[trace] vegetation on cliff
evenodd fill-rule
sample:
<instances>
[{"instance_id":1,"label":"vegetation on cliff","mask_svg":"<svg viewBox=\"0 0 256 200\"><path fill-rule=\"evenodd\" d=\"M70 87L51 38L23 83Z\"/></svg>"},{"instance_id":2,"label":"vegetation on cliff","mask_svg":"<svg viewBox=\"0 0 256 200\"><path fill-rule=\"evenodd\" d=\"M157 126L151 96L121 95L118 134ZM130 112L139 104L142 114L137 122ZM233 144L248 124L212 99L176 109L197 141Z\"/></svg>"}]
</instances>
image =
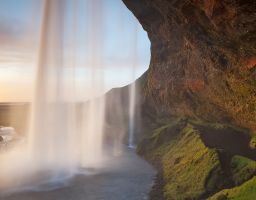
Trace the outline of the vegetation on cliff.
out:
<instances>
[{"instance_id":1,"label":"vegetation on cliff","mask_svg":"<svg viewBox=\"0 0 256 200\"><path fill-rule=\"evenodd\" d=\"M134 14L148 33L151 44L151 61L149 69L143 82L142 99L142 115L144 126L145 136L138 148L138 152L159 168L156 187L156 194L152 194L154 199L205 199L224 189L231 188L227 197L219 198L233 199L254 200L255 188L251 186L254 181L256 153L256 42L255 34L256 30L256 4L255 0L193 0L189 1L183 0L122 0ZM179 116L191 119L163 120L161 116ZM249 128L247 129L240 129L236 126Z\"/></svg>"},{"instance_id":2,"label":"vegetation on cliff","mask_svg":"<svg viewBox=\"0 0 256 200\"><path fill-rule=\"evenodd\" d=\"M163 187L157 189L157 195L154 193L152 199L182 200L189 199L204 199L225 188L231 188L239 185L252 178L256 173L256 162L245 157L245 153L251 156L250 152L255 153L253 149L239 149L234 154L233 148L228 146L221 148L217 142L215 147L208 140L213 138L207 132L212 129L216 131L210 131L210 134L217 134L225 132L230 132L242 136L240 141L236 143L243 143L242 138L249 142L246 137L250 134L243 129L235 127L230 127L224 124L220 124L206 123L201 121L186 119L176 119L171 121L165 120L166 125L162 123L160 127L155 129L142 141L138 147L138 153L144 156L148 160L158 167L160 178L155 183ZM224 143L227 145L234 145L231 143Z\"/></svg>"},{"instance_id":3,"label":"vegetation on cliff","mask_svg":"<svg viewBox=\"0 0 256 200\"><path fill-rule=\"evenodd\" d=\"M241 185L233 188L231 189L227 189L223 190L220 192L209 198L208 200L254 200L256 196L256 176L253 177L253 178Z\"/></svg>"}]
</instances>

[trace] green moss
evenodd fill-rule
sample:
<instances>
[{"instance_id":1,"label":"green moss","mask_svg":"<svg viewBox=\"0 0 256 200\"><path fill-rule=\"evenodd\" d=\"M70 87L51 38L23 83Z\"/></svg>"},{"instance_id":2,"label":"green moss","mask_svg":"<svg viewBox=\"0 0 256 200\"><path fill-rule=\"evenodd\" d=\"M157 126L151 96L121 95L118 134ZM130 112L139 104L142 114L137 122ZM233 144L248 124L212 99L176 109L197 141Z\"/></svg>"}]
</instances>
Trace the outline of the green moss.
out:
<instances>
[{"instance_id":1,"label":"green moss","mask_svg":"<svg viewBox=\"0 0 256 200\"><path fill-rule=\"evenodd\" d=\"M172 139L177 133L174 131L176 126L180 123L179 122L178 118L177 120L173 120L171 123L165 124L153 130L151 135L143 140L138 146L137 148L137 152L142 155L147 159L156 164L155 162L159 162L158 161L164 153L166 144L167 145L169 145L172 140Z\"/></svg>"},{"instance_id":2,"label":"green moss","mask_svg":"<svg viewBox=\"0 0 256 200\"><path fill-rule=\"evenodd\" d=\"M163 161L163 172L164 178L167 184L164 189L166 198L169 199L179 199L194 198L198 198L206 192L205 184L209 176L211 171L219 165L218 157L216 151L208 149L203 143L200 138L196 130L191 125L187 125L182 131L179 137L173 145L166 147L168 150L163 156L162 163Z\"/></svg>"},{"instance_id":3,"label":"green moss","mask_svg":"<svg viewBox=\"0 0 256 200\"><path fill-rule=\"evenodd\" d=\"M232 160L231 161L231 171L233 180L236 185L238 185L246 181L250 178L255 174L256 174L256 162L254 161L241 156L233 156Z\"/></svg>"},{"instance_id":4,"label":"green moss","mask_svg":"<svg viewBox=\"0 0 256 200\"><path fill-rule=\"evenodd\" d=\"M145 155L150 160L154 162L158 160L162 166L163 178L166 183L164 189L164 194L167 199L185 199L189 197L198 198L205 193L209 189L206 187L214 187L216 180L210 176L212 170L216 168L220 164L218 158L217 152L206 147L202 141L198 132L192 124L185 124L181 125L181 120L176 120L159 128L154 130L152 135L148 140L146 146L150 147ZM211 182L205 186L207 181Z\"/></svg>"},{"instance_id":5,"label":"green moss","mask_svg":"<svg viewBox=\"0 0 256 200\"><path fill-rule=\"evenodd\" d=\"M222 78L226 80L226 85L221 88L216 88L216 94L212 95L211 98L212 102L220 107L228 113L233 119L235 123L249 128L256 131L256 117L255 119L256 111L256 98L255 94L256 90L256 85L255 78L241 72L235 73L231 73L227 74ZM224 91L223 88L226 88Z\"/></svg>"},{"instance_id":6,"label":"green moss","mask_svg":"<svg viewBox=\"0 0 256 200\"><path fill-rule=\"evenodd\" d=\"M209 127L213 128L217 130L225 129L229 128L242 133L254 136L255 135L256 137L256 134L254 133L250 133L250 130L246 128L241 127L230 124L225 123L213 122L202 121L202 120L189 119L189 122L194 125L204 126L205 127Z\"/></svg>"},{"instance_id":7,"label":"green moss","mask_svg":"<svg viewBox=\"0 0 256 200\"><path fill-rule=\"evenodd\" d=\"M256 177L255 175L252 179L239 186L235 187L236 188L222 190L222 191L207 199L210 200L219 200L223 199L228 200L254 200L256 196Z\"/></svg>"},{"instance_id":8,"label":"green moss","mask_svg":"<svg viewBox=\"0 0 256 200\"><path fill-rule=\"evenodd\" d=\"M251 149L256 149L256 134L254 133L250 141L250 145L249 143Z\"/></svg>"},{"instance_id":9,"label":"green moss","mask_svg":"<svg viewBox=\"0 0 256 200\"><path fill-rule=\"evenodd\" d=\"M171 126L170 124L168 124L161 126L161 127L154 130L152 136L152 138L157 138L161 135L159 134L162 134L163 131L167 129L167 128Z\"/></svg>"},{"instance_id":10,"label":"green moss","mask_svg":"<svg viewBox=\"0 0 256 200\"><path fill-rule=\"evenodd\" d=\"M222 123L214 122L216 123L203 121L199 120L196 120L190 119L189 122L195 125L204 126L206 127L210 127L216 129L224 129L228 127L226 124Z\"/></svg>"},{"instance_id":11,"label":"green moss","mask_svg":"<svg viewBox=\"0 0 256 200\"><path fill-rule=\"evenodd\" d=\"M165 150L165 146L166 142L168 145L172 140L178 133L176 130L179 125L180 121L181 123L181 118L176 118L170 122L170 119L167 120L167 119L161 121L168 121L168 123L161 126L153 130L151 136L143 140L145 141L140 144L139 143L137 150L139 154L142 154L150 160L154 160L154 159L159 157L162 153L158 153ZM146 152L142 150L145 150L146 147ZM141 152L145 152L144 154Z\"/></svg>"},{"instance_id":12,"label":"green moss","mask_svg":"<svg viewBox=\"0 0 256 200\"><path fill-rule=\"evenodd\" d=\"M201 199L225 188L241 184L255 175L256 169L255 161L246 158L241 156L229 156L220 160L220 154L219 150L209 148L204 143L201 137L202 133L201 131L207 130L207 128L217 130L211 134L213 134L227 130L233 129L233 130L249 134L247 130L227 124L206 122L198 120L193 120L186 118L178 118L170 122L171 121L166 120L167 124L163 124L158 128L154 129L149 137L145 138L142 143L138 145L138 152L148 160L155 164L160 170L163 181L161 191L163 191L165 199L183 200L188 199ZM226 198L223 195L218 198L222 199Z\"/></svg>"}]
</instances>

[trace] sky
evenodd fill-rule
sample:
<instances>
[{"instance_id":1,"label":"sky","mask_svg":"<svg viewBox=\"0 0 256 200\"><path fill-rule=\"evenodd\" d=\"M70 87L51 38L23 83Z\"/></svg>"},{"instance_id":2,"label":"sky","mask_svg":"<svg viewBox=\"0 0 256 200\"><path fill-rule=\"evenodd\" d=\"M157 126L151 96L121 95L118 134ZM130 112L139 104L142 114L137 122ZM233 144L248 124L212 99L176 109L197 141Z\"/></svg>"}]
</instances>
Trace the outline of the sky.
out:
<instances>
[{"instance_id":1,"label":"sky","mask_svg":"<svg viewBox=\"0 0 256 200\"><path fill-rule=\"evenodd\" d=\"M104 73L104 77L105 91L115 87L123 86L130 83L140 76L149 67L150 51L150 43L146 33L131 12L125 6L121 0L102 0L102 4L97 7L93 11L86 7L87 0L76 0L78 4L73 4L74 0L66 0L63 34L65 63L66 68L65 73L68 78L71 71L71 58L75 58L77 67L75 79L80 84L86 84L86 82L78 81L84 77L89 80L90 69L83 68L82 65L88 65L91 55L88 50L97 45L96 51L100 51L102 61L101 66L96 73ZM36 79L37 63L40 31L42 20L42 4L43 0L0 0L0 102L24 102L32 100ZM100 25L100 34L97 33L96 40L101 46L94 44L88 35L89 27L93 27L95 22ZM132 68L135 64L135 73ZM90 20L92 17L94 21Z\"/></svg>"}]
</instances>

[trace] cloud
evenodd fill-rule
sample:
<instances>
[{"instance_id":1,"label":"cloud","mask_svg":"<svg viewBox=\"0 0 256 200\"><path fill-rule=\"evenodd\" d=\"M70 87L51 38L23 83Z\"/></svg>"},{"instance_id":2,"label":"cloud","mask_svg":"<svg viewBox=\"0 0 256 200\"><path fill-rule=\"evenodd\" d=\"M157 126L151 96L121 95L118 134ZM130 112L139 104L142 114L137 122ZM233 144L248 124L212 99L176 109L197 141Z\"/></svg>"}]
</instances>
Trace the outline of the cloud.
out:
<instances>
[{"instance_id":1,"label":"cloud","mask_svg":"<svg viewBox=\"0 0 256 200\"><path fill-rule=\"evenodd\" d=\"M8 20L1 19L0 22L0 67L5 67L19 65L19 63L27 63L31 62L32 58L33 47L35 43L28 30L24 30L27 28L21 26L25 25L23 23L16 20L12 20L8 19Z\"/></svg>"},{"instance_id":2,"label":"cloud","mask_svg":"<svg viewBox=\"0 0 256 200\"><path fill-rule=\"evenodd\" d=\"M1 49L7 45L7 44L15 38L12 37L12 33L10 29L4 25L2 24L0 24L0 41L1 45L0 47Z\"/></svg>"}]
</instances>

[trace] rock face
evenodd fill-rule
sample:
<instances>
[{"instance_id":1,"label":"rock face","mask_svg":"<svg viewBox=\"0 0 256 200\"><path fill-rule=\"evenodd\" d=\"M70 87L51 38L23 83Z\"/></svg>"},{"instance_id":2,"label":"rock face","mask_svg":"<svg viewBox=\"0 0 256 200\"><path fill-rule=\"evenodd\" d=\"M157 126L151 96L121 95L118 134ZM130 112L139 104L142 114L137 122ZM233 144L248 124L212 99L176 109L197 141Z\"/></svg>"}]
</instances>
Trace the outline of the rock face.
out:
<instances>
[{"instance_id":1,"label":"rock face","mask_svg":"<svg viewBox=\"0 0 256 200\"><path fill-rule=\"evenodd\" d=\"M256 10L256 1L252 0L161 0L122 0L126 5L134 14L147 32L151 43L151 63L143 85L143 94L145 98L145 103L158 115L165 115L186 116L194 118L198 118L209 121L222 122L230 122L256 131Z\"/></svg>"},{"instance_id":2,"label":"rock face","mask_svg":"<svg viewBox=\"0 0 256 200\"><path fill-rule=\"evenodd\" d=\"M157 167L159 172L154 186L151 193L151 200L188 199L209 199L217 200L242 199L251 200L255 195L256 155L256 32L256 0L122 0L134 14L147 32L151 43L151 61L149 69L136 83L141 86L141 127L140 131L144 138L139 138L138 153Z\"/></svg>"}]
</instances>

